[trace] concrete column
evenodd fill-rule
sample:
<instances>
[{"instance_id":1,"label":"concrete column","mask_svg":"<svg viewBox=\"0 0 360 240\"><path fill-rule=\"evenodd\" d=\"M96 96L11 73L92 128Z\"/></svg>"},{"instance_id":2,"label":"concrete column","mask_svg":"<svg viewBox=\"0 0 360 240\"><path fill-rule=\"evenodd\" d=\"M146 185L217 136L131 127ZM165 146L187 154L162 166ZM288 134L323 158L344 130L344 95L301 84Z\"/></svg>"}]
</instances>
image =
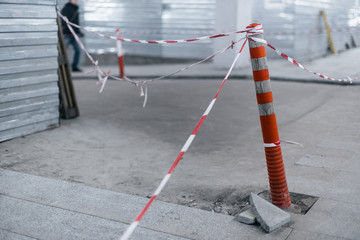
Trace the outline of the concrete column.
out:
<instances>
[{"instance_id":1,"label":"concrete column","mask_svg":"<svg viewBox=\"0 0 360 240\"><path fill-rule=\"evenodd\" d=\"M245 29L252 21L252 5L253 1L245 0L216 0L216 17L215 32L218 33L224 32L228 32ZM216 68L229 68L234 59L234 58L241 48L241 44L237 44L234 50L230 50L214 58L214 64ZM239 34L229 37L219 38L214 40L214 50L222 49L230 44L232 40L237 40L244 36L244 34ZM249 48L245 47L238 61L236 67L245 67L250 66Z\"/></svg>"}]
</instances>

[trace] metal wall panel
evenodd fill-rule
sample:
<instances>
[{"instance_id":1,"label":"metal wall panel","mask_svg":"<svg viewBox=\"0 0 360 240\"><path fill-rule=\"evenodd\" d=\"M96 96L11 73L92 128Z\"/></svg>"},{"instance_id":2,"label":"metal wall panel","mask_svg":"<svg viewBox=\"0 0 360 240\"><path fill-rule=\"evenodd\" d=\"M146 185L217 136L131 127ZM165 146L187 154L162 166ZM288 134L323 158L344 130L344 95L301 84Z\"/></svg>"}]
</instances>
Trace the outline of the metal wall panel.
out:
<instances>
[{"instance_id":1,"label":"metal wall panel","mask_svg":"<svg viewBox=\"0 0 360 240\"><path fill-rule=\"evenodd\" d=\"M163 32L162 37L164 39L179 39L199 37L199 36L208 35L214 31L215 26L216 0L190 0L186 1L174 0L163 0L162 27ZM162 54L163 57L179 58L203 58L210 55L213 51L213 40L208 40L199 42L171 45L163 45ZM170 33L173 31L178 31L181 33Z\"/></svg>"},{"instance_id":2,"label":"metal wall panel","mask_svg":"<svg viewBox=\"0 0 360 240\"><path fill-rule=\"evenodd\" d=\"M162 5L161 0L154 0L150 1L142 0L105 0L101 2L94 0L81 1L80 7L83 12L83 26L91 27L90 29L104 34L116 36L115 29L119 27L122 32L131 31L135 31L150 30L154 32L150 34L141 34L140 32L136 34L129 34L123 33L123 37L148 40L161 38L161 23ZM86 34L85 43L90 53L102 54L105 53L116 53L116 44L114 40L104 39L91 34ZM147 45L125 42L123 46L127 54L146 56L161 56L161 46L157 45Z\"/></svg>"},{"instance_id":3,"label":"metal wall panel","mask_svg":"<svg viewBox=\"0 0 360 240\"><path fill-rule=\"evenodd\" d=\"M174 0L104 0L100 2L96 0L89 0L85 1L79 1L81 16L81 25L88 27L92 30L108 35L114 35L117 27L123 32L122 36L127 38L152 40L156 39L180 39L196 37L208 34L213 32L215 23L215 6L216 0L190 0L186 1ZM212 41L204 41L200 42L177 45L146 45L134 43L122 43L126 54L142 56L159 57L184 58L202 58L210 54L213 48ZM85 43L90 53L98 54L111 53L116 53L116 45L114 40L104 39L91 34L86 34ZM64 0L59 0L58 4L61 9L65 3Z\"/></svg>"},{"instance_id":4,"label":"metal wall panel","mask_svg":"<svg viewBox=\"0 0 360 240\"><path fill-rule=\"evenodd\" d=\"M264 30L264 38L271 42L275 46L285 52L291 56L294 56L295 53L294 48L294 42L295 38L293 33L295 29L295 23L296 18L295 14L294 1L283 1L255 0L253 6L253 22L262 23ZM269 58L273 58L278 56L276 53L270 50L267 50L267 54ZM278 34L284 32L287 34Z\"/></svg>"},{"instance_id":5,"label":"metal wall panel","mask_svg":"<svg viewBox=\"0 0 360 240\"><path fill-rule=\"evenodd\" d=\"M350 46L354 39L360 41L359 31L354 30L360 23L359 0L253 0L253 22L259 22L263 24L266 38L274 45L289 55L300 60L307 60L328 54L328 42L323 20L319 12L325 8L330 25L332 28L335 47L338 51L345 50L345 45ZM90 27L95 31L110 35L115 35L114 30L119 27L124 32L123 37L135 39L175 39L192 38L213 33L215 25L216 0L105 0L99 1L95 0L79 1L82 25ZM147 45L132 43L123 44L126 53L131 55L161 57L188 58L202 58L214 51L212 41L202 41L193 43L161 45ZM91 53L99 54L116 52L114 40L104 39L88 33L85 38L85 43ZM269 58L277 57L276 52L268 51ZM59 7L63 6L68 0L59 0ZM349 31L340 32L336 30L344 28ZM138 31L137 35L128 32ZM152 31L147 33L142 32L143 30ZM349 26L355 28L349 30Z\"/></svg>"},{"instance_id":6,"label":"metal wall panel","mask_svg":"<svg viewBox=\"0 0 360 240\"><path fill-rule=\"evenodd\" d=\"M3 3L21 4L32 5L49 5L54 6L55 0L0 0L0 4ZM25 8L22 10L26 10Z\"/></svg>"},{"instance_id":7,"label":"metal wall panel","mask_svg":"<svg viewBox=\"0 0 360 240\"><path fill-rule=\"evenodd\" d=\"M332 30L332 37L336 51L342 51L349 47L351 47L352 35L357 36L359 32L354 30L357 25L355 21L359 21L359 10L358 1L351 0L335 1L336 0L328 1L320 1L302 0L297 2L296 7L296 15L299 20L296 23L295 27L299 30L304 30L309 29L315 31L322 31L319 33L313 33L305 35L300 33L296 33L295 48L296 56L300 59L304 59L306 60L320 57L330 53L328 40L323 19L320 13L320 10L324 9L326 13L329 24Z\"/></svg>"},{"instance_id":8,"label":"metal wall panel","mask_svg":"<svg viewBox=\"0 0 360 240\"><path fill-rule=\"evenodd\" d=\"M59 99L58 76L57 71L58 65L57 58L58 54L57 45L57 30L55 6L56 4L55 0L0 0L0 115L0 141L3 141L33 133L39 131L55 127L59 125Z\"/></svg>"},{"instance_id":9,"label":"metal wall panel","mask_svg":"<svg viewBox=\"0 0 360 240\"><path fill-rule=\"evenodd\" d=\"M253 10L254 22L259 22L263 24L265 38L281 51L298 60L309 60L329 54L329 45L324 23L320 10L325 10L332 32L333 42L337 51L342 51L346 49L346 46L352 46L353 39L360 39L359 31L354 28L359 27L360 19L360 14L359 1L355 0L345 0L341 1L333 0L255 0ZM270 58L278 56L272 51L267 51Z\"/></svg>"}]
</instances>

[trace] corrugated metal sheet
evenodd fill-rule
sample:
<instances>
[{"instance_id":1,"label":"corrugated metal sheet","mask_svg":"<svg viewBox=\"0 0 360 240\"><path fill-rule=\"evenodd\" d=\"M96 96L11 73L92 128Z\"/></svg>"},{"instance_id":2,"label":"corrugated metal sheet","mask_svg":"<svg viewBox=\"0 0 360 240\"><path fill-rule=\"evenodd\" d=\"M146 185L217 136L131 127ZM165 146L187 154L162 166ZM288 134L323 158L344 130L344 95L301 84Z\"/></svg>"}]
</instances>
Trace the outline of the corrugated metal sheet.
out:
<instances>
[{"instance_id":1,"label":"corrugated metal sheet","mask_svg":"<svg viewBox=\"0 0 360 240\"><path fill-rule=\"evenodd\" d=\"M308 60L329 54L328 45L329 47L327 36L323 19L319 11L324 9L327 15L328 20L332 30L332 35L336 50L340 51L344 50L346 45L351 47L352 36L359 40L359 31L355 31L354 27L358 27L360 20L359 0L345 0L341 1L331 0L254 0L253 12L254 22L258 22L262 23L265 31L264 35L267 40L282 51L299 60ZM268 51L268 57L277 57L273 51Z\"/></svg>"},{"instance_id":2,"label":"corrugated metal sheet","mask_svg":"<svg viewBox=\"0 0 360 240\"><path fill-rule=\"evenodd\" d=\"M58 78L57 71L58 65L57 58L58 54L57 47L57 30L55 6L55 0L0 0L0 115L0 141L3 141L33 133L39 131L58 126L59 122L59 99Z\"/></svg>"},{"instance_id":3,"label":"corrugated metal sheet","mask_svg":"<svg viewBox=\"0 0 360 240\"><path fill-rule=\"evenodd\" d=\"M324 23L320 13L320 9L325 9L331 28L332 26L335 46L338 51L344 50L346 45L351 47L352 37L360 41L359 31L352 30L341 32L336 30L343 28L358 27L360 20L360 9L358 0L345 0L341 1L331 0L253 0L253 22L259 22L263 24L266 38L277 47L288 54L300 60L307 60L328 54L328 43ZM124 37L136 39L178 39L191 38L209 34L215 30L216 0L104 0L100 1L94 0L81 0L80 4L82 25L92 27L92 30L106 34L115 35L114 31L118 27L124 32L140 31L138 34L124 33ZM127 54L142 56L183 58L202 58L213 52L213 41L202 41L192 43L169 45L146 45L131 43L124 43L124 47ZM116 52L115 44L113 40L104 39L88 33L85 38L85 42L90 52L98 54ZM270 58L278 56L273 52L268 51ZM59 0L60 7L68 0ZM154 31L151 33L140 33L144 30ZM309 33L314 31L318 33Z\"/></svg>"},{"instance_id":4,"label":"corrugated metal sheet","mask_svg":"<svg viewBox=\"0 0 360 240\"><path fill-rule=\"evenodd\" d=\"M351 46L351 42L352 34L358 35L358 31L350 29L357 25L352 23L360 18L359 11L358 1L351 0L335 1L336 0L328 1L318 1L303 0L297 1L296 8L296 15L299 20L296 23L295 28L301 30L305 29L322 30L321 33L311 34L306 35L298 33L296 34L295 47L295 54L300 58L308 59L321 57L331 52L328 50L329 46L327 36L323 19L320 13L321 8L325 10L329 24L332 30L332 36L336 51L341 51L346 49L346 46Z\"/></svg>"},{"instance_id":5,"label":"corrugated metal sheet","mask_svg":"<svg viewBox=\"0 0 360 240\"><path fill-rule=\"evenodd\" d=\"M162 27L163 32L162 37L164 39L177 39L192 38L204 35L207 35L213 31L215 27L216 0L193 0L189 1L171 0L163 0ZM203 58L210 55L213 51L213 41L209 40L199 42L171 45L163 45L162 54L163 57L179 58ZM181 32L180 33L170 34L173 30ZM186 31L193 32L193 34L186 33Z\"/></svg>"},{"instance_id":6,"label":"corrugated metal sheet","mask_svg":"<svg viewBox=\"0 0 360 240\"><path fill-rule=\"evenodd\" d=\"M294 54L294 40L295 38L293 33L294 29L295 16L294 1L260 0L255 0L253 4L253 22L262 23L264 30L264 37L275 46L277 47L291 56L295 55ZM276 53L267 50L269 58L276 57ZM288 32L291 34L276 34L280 32Z\"/></svg>"},{"instance_id":7,"label":"corrugated metal sheet","mask_svg":"<svg viewBox=\"0 0 360 240\"><path fill-rule=\"evenodd\" d=\"M202 34L206 34L213 31L215 22L215 0L190 0L186 1L172 0L105 0L100 2L96 0L89 0L79 2L83 26L92 27L89 29L108 35L115 35L115 31L117 27L124 33L122 36L127 38L152 40L153 39L179 39L196 37ZM191 43L184 45L174 45L168 46L152 45L145 45L133 43L124 43L123 46L126 53L132 55L156 57L193 58L203 58L211 53L213 47L211 41L206 42L202 41L201 43ZM85 38L85 43L90 53L100 54L116 52L116 43L112 40L104 39L88 33ZM59 5L61 8L65 2L59 0Z\"/></svg>"},{"instance_id":8,"label":"corrugated metal sheet","mask_svg":"<svg viewBox=\"0 0 360 240\"><path fill-rule=\"evenodd\" d=\"M162 7L161 0L154 0L150 1L142 0L126 0L122 1L114 0L105 0L101 2L94 0L82 1L81 7L83 12L83 25L86 26L92 27L91 30L103 33L109 35L115 35L116 28L120 28L122 32L133 31L150 30L155 32L151 34L123 34L124 37L139 39L161 39L161 21ZM99 54L116 52L116 44L114 40L103 39L91 34L86 34L85 43L90 53L94 53ZM146 56L161 56L161 46L157 45L146 46L141 44L125 43L123 44L126 54Z\"/></svg>"}]
</instances>

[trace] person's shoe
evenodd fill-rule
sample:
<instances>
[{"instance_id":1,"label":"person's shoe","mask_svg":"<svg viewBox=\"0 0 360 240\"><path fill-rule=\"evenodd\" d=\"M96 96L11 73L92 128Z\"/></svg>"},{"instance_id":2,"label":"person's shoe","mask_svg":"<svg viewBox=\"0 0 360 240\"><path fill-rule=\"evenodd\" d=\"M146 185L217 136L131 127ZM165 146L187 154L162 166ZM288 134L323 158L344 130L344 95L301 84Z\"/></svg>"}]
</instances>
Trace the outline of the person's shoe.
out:
<instances>
[{"instance_id":1,"label":"person's shoe","mask_svg":"<svg viewBox=\"0 0 360 240\"><path fill-rule=\"evenodd\" d=\"M72 71L75 72L82 72L82 70L78 68L73 68Z\"/></svg>"}]
</instances>

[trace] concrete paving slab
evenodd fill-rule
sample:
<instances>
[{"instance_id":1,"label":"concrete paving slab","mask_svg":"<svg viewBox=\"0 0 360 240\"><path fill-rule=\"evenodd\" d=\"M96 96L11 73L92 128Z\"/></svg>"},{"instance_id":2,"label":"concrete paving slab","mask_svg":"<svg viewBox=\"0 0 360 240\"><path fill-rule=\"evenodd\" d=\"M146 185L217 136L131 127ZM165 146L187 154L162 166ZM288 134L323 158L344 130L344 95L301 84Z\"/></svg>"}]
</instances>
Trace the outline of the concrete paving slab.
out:
<instances>
[{"instance_id":1,"label":"concrete paving slab","mask_svg":"<svg viewBox=\"0 0 360 240\"><path fill-rule=\"evenodd\" d=\"M320 198L315 204L311 210L304 216L300 216L292 215L294 222L293 227L299 230L316 233L328 235L341 238L358 240L360 237L360 229L359 225L360 219L359 211L360 213L360 208L359 204L348 203L340 201L336 201L328 199Z\"/></svg>"},{"instance_id":2,"label":"concrete paving slab","mask_svg":"<svg viewBox=\"0 0 360 240\"><path fill-rule=\"evenodd\" d=\"M153 192L173 160L219 86L219 82L202 80L166 81L155 83L149 88L149 99L147 108L142 108L142 99L138 97L138 89L119 82L109 82L103 94L99 94L94 81L79 80L74 82L81 111L81 117L70 121L62 121L61 128L1 143L0 148L1 154L0 167L41 176L86 184L91 186L145 197ZM358 142L360 125L357 109L360 98L358 86L342 86L272 82L275 99L279 129L281 139L297 141L303 144L304 148L293 145L282 144L289 189L290 191L312 195L357 205L360 198L359 174L354 171L349 171L294 164L305 155L323 156L335 159L346 159L352 163L358 160L359 150L356 144L350 148L338 149L331 146ZM217 193L235 189L239 192L248 194L250 189L255 192L267 189L268 182L255 96L252 81L229 81L221 93L213 111L205 123L189 152L181 163L159 199L175 203L184 195L194 194L194 200L205 199L214 202L218 197ZM183 209L164 208L158 207L153 215L145 215L144 222L149 221L153 223L161 222L160 231L169 221L171 230L190 234L193 227L199 235L213 229L220 234L222 230L217 220L200 222L203 217L202 211L194 214L194 219L199 222L200 230L193 226L192 211L185 212L190 216L182 216ZM104 212L116 221L116 216L121 214L120 208L111 213L104 207L90 207L94 205L106 205L99 198L87 206L74 202L70 204L78 209L91 212ZM31 197L65 206L64 201L30 194ZM139 203L134 211L128 210L127 223L131 221L143 206ZM330 145L321 143L325 139L337 144ZM109 198L115 202L122 198L117 195ZM157 216L156 221L150 220L149 216ZM86 202L88 198L83 198L79 203ZM185 221L180 228L178 221ZM88 195L98 197L89 191ZM343 225L343 232L349 226ZM67 192L66 187L59 191ZM276 239L272 234L269 238ZM314 218L313 223L318 224Z\"/></svg>"},{"instance_id":3,"label":"concrete paving slab","mask_svg":"<svg viewBox=\"0 0 360 240\"><path fill-rule=\"evenodd\" d=\"M339 139L324 139L317 145L319 146L327 148L329 148L346 151L355 151L355 150L360 148L360 143L355 141L339 141Z\"/></svg>"},{"instance_id":4,"label":"concrete paving slab","mask_svg":"<svg viewBox=\"0 0 360 240\"><path fill-rule=\"evenodd\" d=\"M307 240L349 240L346 238L344 238L333 236L327 234L317 233L299 230L298 229L294 229L289 236L287 240L300 240L298 239Z\"/></svg>"},{"instance_id":5,"label":"concrete paving slab","mask_svg":"<svg viewBox=\"0 0 360 240\"><path fill-rule=\"evenodd\" d=\"M37 240L34 238L28 237L26 236L11 232L12 231L8 231L6 230L0 229L0 240Z\"/></svg>"},{"instance_id":6,"label":"concrete paving slab","mask_svg":"<svg viewBox=\"0 0 360 240\"><path fill-rule=\"evenodd\" d=\"M360 174L351 174L351 172L346 171L342 171L324 168L320 168L297 165L295 167L287 170L287 176L288 184L292 192L304 193L318 197L325 198L348 203L358 204L358 200L360 197Z\"/></svg>"},{"instance_id":7,"label":"concrete paving slab","mask_svg":"<svg viewBox=\"0 0 360 240\"><path fill-rule=\"evenodd\" d=\"M260 223L262 228L267 232L271 232L280 227L290 222L291 218L290 214L284 211L262 198L257 195L258 194L251 193L250 197L250 201L251 205L253 211L256 216L256 220Z\"/></svg>"},{"instance_id":8,"label":"concrete paving slab","mask_svg":"<svg viewBox=\"0 0 360 240\"><path fill-rule=\"evenodd\" d=\"M242 223L249 224L255 224L256 222L256 216L252 209L253 208L250 208L245 211L241 213L237 216L237 220Z\"/></svg>"},{"instance_id":9,"label":"concrete paving slab","mask_svg":"<svg viewBox=\"0 0 360 240\"><path fill-rule=\"evenodd\" d=\"M307 154L297 161L296 164L320 168L329 168L329 169L345 171L352 172L358 172L358 169L360 169L360 161L356 161L355 159L351 158L335 158L316 155L313 155Z\"/></svg>"},{"instance_id":10,"label":"concrete paving slab","mask_svg":"<svg viewBox=\"0 0 360 240\"><path fill-rule=\"evenodd\" d=\"M27 225L27 220L35 225L39 221L39 226L35 228L36 237L42 236L40 231L45 231L43 236L52 238L61 233L48 231L48 227L60 224L64 231L72 238L74 233L70 233L81 231L84 235L91 234L91 229L110 228L108 235L109 239L117 234L121 234L124 229L137 215L149 199L89 187L82 185L5 170L0 170L0 194L2 194L1 205L7 211L2 211L0 228L7 229L21 228L17 231L29 235L32 231L32 227ZM165 238L169 235L193 239L232 239L240 237L246 239L286 239L291 230L290 228L282 228L270 234L264 234L259 228L242 224L235 221L233 217L167 203L156 201L149 210L140 224L141 230L137 239L142 239L145 229L154 232L160 232ZM68 224L69 221L75 221L74 225ZM35 213L36 218L30 220ZM24 217L20 212L24 210ZM47 218L51 218L49 224ZM89 226L85 228L82 224Z\"/></svg>"},{"instance_id":11,"label":"concrete paving slab","mask_svg":"<svg viewBox=\"0 0 360 240\"><path fill-rule=\"evenodd\" d=\"M89 240L110 239L115 239L120 237L123 231L125 231L127 224L121 223L114 221L85 214L82 214L59 208L1 195L0 196L0 228L15 232L38 239L50 240L51 239L61 239L74 240L85 239ZM155 240L159 239L168 240L174 239L181 240L187 239L178 236L141 228L139 228L133 235L132 239L148 239Z\"/></svg>"}]
</instances>

